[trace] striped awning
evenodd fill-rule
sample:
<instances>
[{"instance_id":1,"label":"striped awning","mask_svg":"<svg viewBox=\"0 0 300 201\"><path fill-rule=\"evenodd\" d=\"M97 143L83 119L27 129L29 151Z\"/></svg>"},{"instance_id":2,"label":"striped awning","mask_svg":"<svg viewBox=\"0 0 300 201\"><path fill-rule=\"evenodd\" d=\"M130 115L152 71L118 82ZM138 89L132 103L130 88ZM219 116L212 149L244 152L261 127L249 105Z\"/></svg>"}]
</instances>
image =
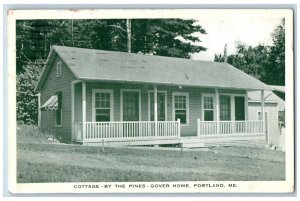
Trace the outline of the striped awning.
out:
<instances>
[{"instance_id":1,"label":"striped awning","mask_svg":"<svg viewBox=\"0 0 300 201\"><path fill-rule=\"evenodd\" d=\"M58 96L56 95L51 96L41 107L41 110L44 111L53 111L58 109Z\"/></svg>"}]
</instances>

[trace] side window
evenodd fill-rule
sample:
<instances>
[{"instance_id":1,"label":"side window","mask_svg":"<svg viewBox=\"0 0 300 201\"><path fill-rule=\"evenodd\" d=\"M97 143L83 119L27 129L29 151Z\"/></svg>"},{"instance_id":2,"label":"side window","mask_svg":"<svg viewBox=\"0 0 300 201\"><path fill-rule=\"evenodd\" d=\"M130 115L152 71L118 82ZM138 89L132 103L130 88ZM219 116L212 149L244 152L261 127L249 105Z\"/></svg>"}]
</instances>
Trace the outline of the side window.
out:
<instances>
[{"instance_id":1,"label":"side window","mask_svg":"<svg viewBox=\"0 0 300 201\"><path fill-rule=\"evenodd\" d=\"M61 75L61 64L62 66L61 61L59 61L58 63L57 61L56 72L56 77L60 77Z\"/></svg>"}]
</instances>

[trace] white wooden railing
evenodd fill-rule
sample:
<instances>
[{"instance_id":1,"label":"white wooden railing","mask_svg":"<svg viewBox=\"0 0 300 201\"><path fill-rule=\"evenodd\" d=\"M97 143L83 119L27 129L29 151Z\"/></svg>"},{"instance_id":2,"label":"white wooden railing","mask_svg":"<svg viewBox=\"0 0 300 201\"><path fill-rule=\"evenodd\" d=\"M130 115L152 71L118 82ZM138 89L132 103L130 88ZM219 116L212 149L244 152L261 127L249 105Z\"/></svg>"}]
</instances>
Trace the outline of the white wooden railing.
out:
<instances>
[{"instance_id":1,"label":"white wooden railing","mask_svg":"<svg viewBox=\"0 0 300 201\"><path fill-rule=\"evenodd\" d=\"M122 121L124 122L86 122L86 134L79 139L76 140L88 141L89 142L101 140L103 139L108 140L134 139L164 138L176 138L180 136L180 121L158 121L155 125L155 122L151 121L137 121L139 122L127 121L128 122ZM76 136L76 131L80 130L79 125L82 131L82 123L75 123L75 134Z\"/></svg>"},{"instance_id":2,"label":"white wooden railing","mask_svg":"<svg viewBox=\"0 0 300 201\"><path fill-rule=\"evenodd\" d=\"M261 121L218 121L220 122L214 121L200 121L198 118L197 125L197 134L198 136L209 135L216 135L237 134L263 134L263 122Z\"/></svg>"}]
</instances>

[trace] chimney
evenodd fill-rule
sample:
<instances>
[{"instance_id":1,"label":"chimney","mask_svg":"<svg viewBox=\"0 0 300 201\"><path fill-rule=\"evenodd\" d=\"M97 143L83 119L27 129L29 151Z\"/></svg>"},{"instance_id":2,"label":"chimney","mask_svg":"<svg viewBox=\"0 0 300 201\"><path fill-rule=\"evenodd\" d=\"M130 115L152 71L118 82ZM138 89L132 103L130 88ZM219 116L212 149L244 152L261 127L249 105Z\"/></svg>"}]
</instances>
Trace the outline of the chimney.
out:
<instances>
[{"instance_id":1,"label":"chimney","mask_svg":"<svg viewBox=\"0 0 300 201\"><path fill-rule=\"evenodd\" d=\"M224 47L224 62L227 63L227 42Z\"/></svg>"}]
</instances>

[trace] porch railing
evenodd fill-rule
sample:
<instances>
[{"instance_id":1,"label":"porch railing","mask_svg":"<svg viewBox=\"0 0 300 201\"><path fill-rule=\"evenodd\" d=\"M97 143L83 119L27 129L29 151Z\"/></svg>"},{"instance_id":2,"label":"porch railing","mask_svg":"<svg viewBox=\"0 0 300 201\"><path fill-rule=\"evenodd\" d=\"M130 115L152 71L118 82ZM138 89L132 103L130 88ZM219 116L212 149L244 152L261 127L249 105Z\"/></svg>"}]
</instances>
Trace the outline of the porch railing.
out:
<instances>
[{"instance_id":1,"label":"porch railing","mask_svg":"<svg viewBox=\"0 0 300 201\"><path fill-rule=\"evenodd\" d=\"M218 121L220 122L214 121L202 121L198 120L197 127L197 134L198 136L209 135L217 135L238 134L263 134L263 122L261 121Z\"/></svg>"},{"instance_id":2,"label":"porch railing","mask_svg":"<svg viewBox=\"0 0 300 201\"><path fill-rule=\"evenodd\" d=\"M91 141L95 141L103 139L106 140L134 139L161 138L175 138L180 136L180 121L158 121L156 125L154 121L140 121L136 122L128 121L123 121L121 122L86 122L86 135L76 140ZM80 129L76 128L76 127L82 125L75 122L75 131Z\"/></svg>"}]
</instances>

